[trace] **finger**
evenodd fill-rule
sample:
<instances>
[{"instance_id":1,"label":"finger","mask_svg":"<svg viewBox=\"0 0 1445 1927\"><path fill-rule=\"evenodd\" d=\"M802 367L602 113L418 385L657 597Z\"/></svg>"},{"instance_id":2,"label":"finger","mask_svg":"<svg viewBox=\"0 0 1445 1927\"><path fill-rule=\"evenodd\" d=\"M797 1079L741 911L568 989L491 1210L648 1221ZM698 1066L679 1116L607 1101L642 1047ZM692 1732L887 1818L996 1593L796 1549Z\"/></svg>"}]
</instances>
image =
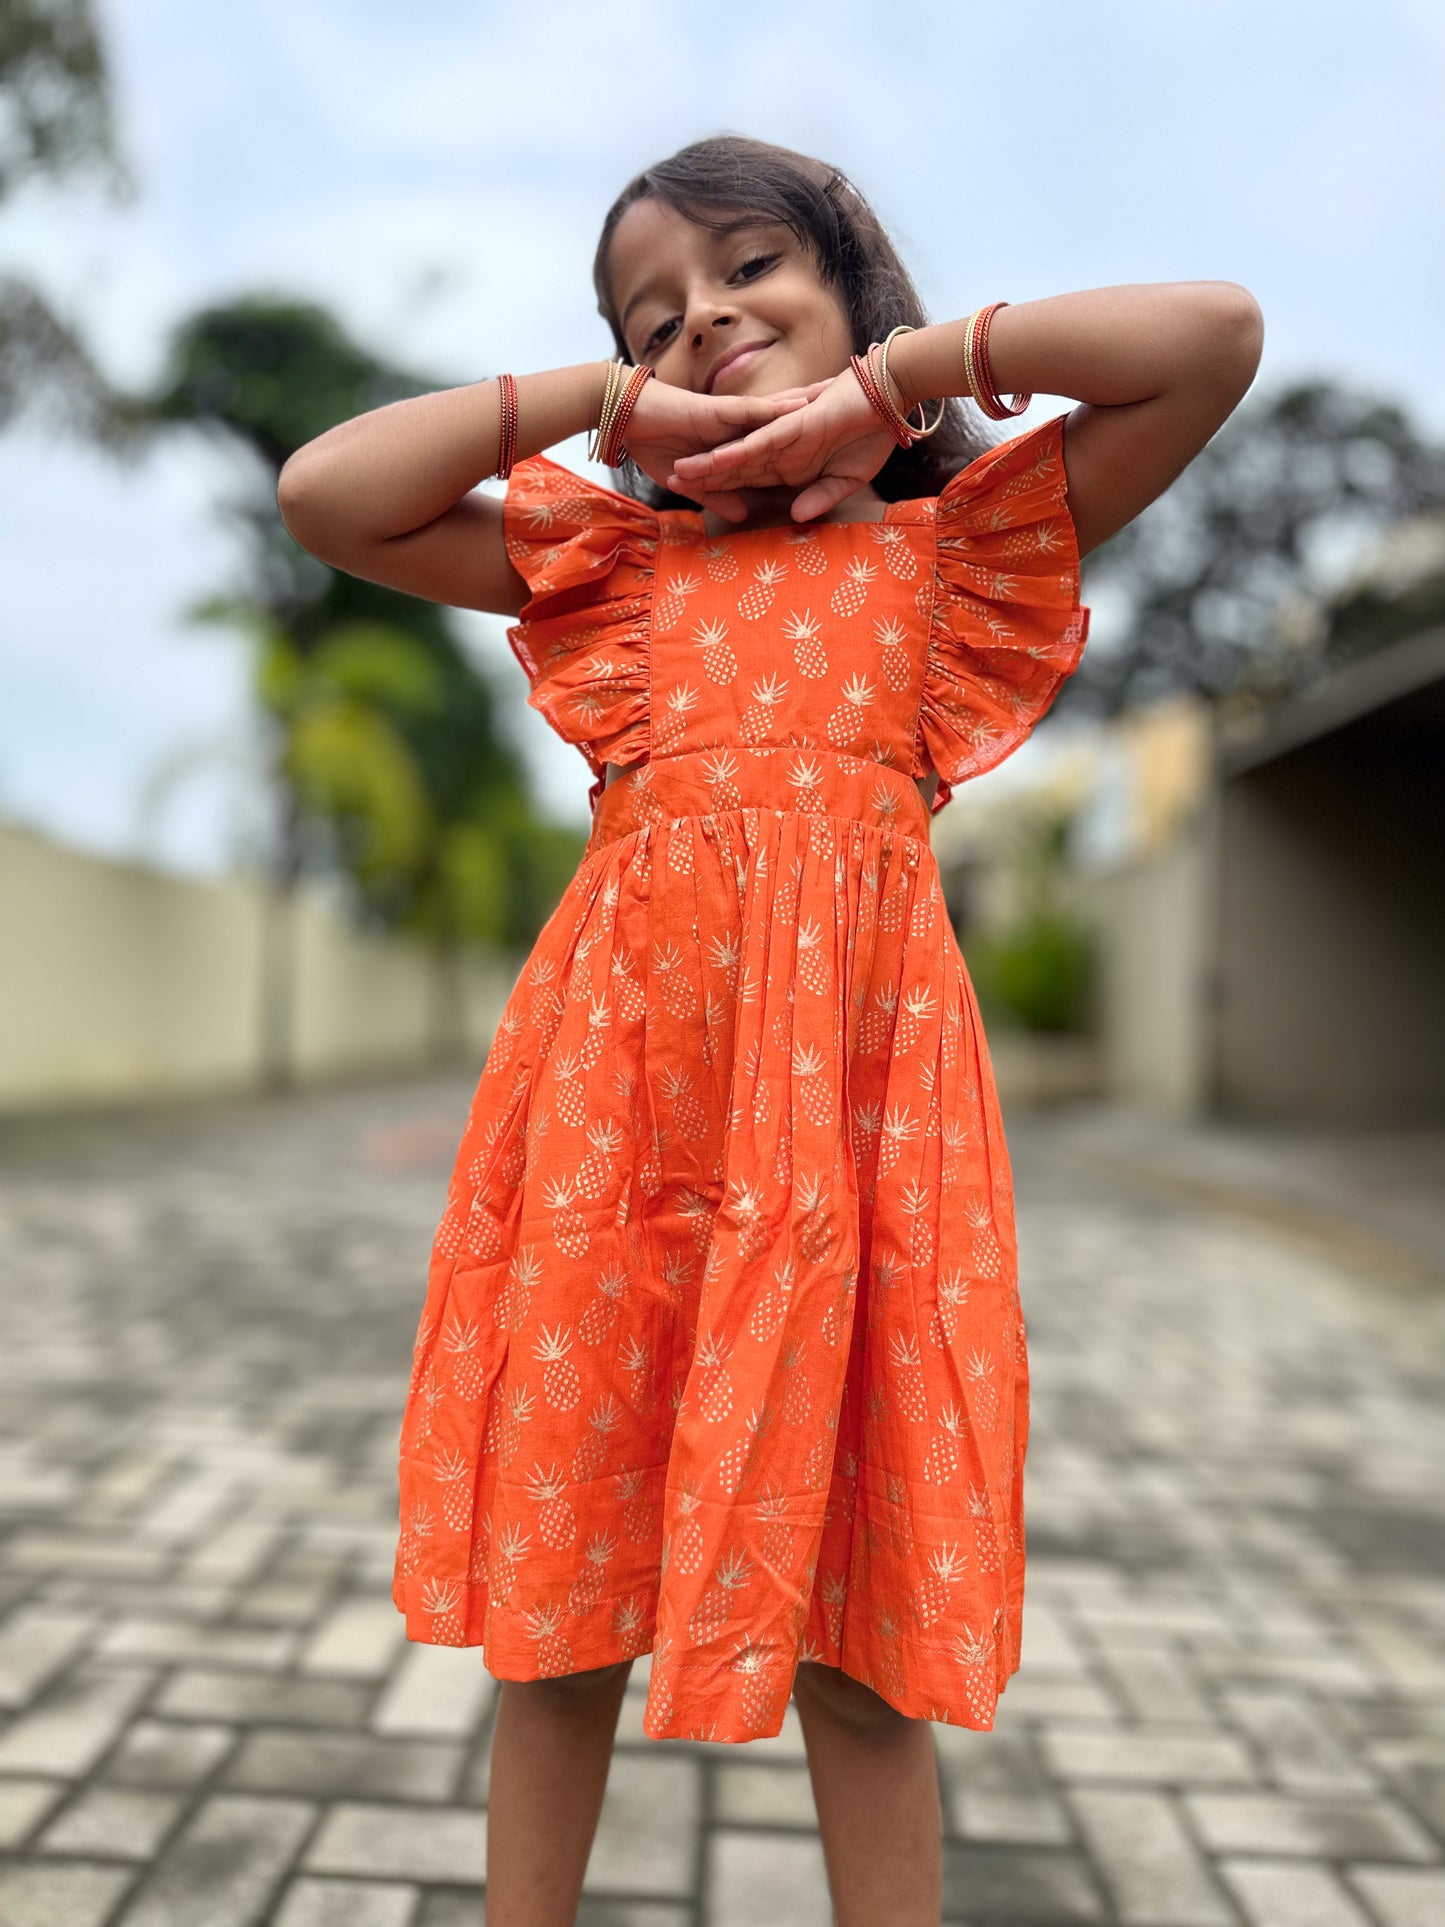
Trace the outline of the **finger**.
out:
<instances>
[{"instance_id":1,"label":"finger","mask_svg":"<svg viewBox=\"0 0 1445 1927\"><path fill-rule=\"evenodd\" d=\"M790 510L793 521L800 522L811 520L825 514L858 490L861 485L855 478L841 475L825 475L817 478L795 498Z\"/></svg>"},{"instance_id":2,"label":"finger","mask_svg":"<svg viewBox=\"0 0 1445 1927\"><path fill-rule=\"evenodd\" d=\"M671 473L667 478L665 486L695 502L703 509L710 510L726 520L734 522L746 519L747 507L741 495L731 490L702 490Z\"/></svg>"},{"instance_id":3,"label":"finger","mask_svg":"<svg viewBox=\"0 0 1445 1927\"><path fill-rule=\"evenodd\" d=\"M678 473L697 479L710 479L726 475L730 483L739 469L761 460L770 460L795 442L801 432L800 421L805 409L798 409L743 437L721 444L710 450L680 457L675 464Z\"/></svg>"}]
</instances>

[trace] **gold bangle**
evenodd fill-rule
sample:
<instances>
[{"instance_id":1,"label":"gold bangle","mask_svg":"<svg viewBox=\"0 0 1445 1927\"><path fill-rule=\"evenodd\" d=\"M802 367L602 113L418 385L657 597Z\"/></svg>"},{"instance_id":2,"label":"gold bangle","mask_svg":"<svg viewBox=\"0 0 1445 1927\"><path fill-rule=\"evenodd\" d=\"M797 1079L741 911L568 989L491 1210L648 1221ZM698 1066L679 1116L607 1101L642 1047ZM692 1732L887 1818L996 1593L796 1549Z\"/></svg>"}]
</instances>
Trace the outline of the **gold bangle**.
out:
<instances>
[{"instance_id":1,"label":"gold bangle","mask_svg":"<svg viewBox=\"0 0 1445 1927\"><path fill-rule=\"evenodd\" d=\"M597 461L606 442L626 378L624 373L625 365L621 357L609 359L598 422L589 441L587 453L590 460Z\"/></svg>"},{"instance_id":2,"label":"gold bangle","mask_svg":"<svg viewBox=\"0 0 1445 1927\"><path fill-rule=\"evenodd\" d=\"M920 425L916 427L907 418L906 414L900 415L900 422L914 440L924 439L936 432L943 422L948 398L941 398L938 414L932 423L927 423L922 402L916 404L920 417ZM890 331L881 344L880 365L880 381L885 397L891 406L895 406L888 388L887 354L890 343L897 334L916 331L910 324L901 324Z\"/></svg>"},{"instance_id":3,"label":"gold bangle","mask_svg":"<svg viewBox=\"0 0 1445 1927\"><path fill-rule=\"evenodd\" d=\"M975 308L963 330L963 380L969 384L969 401L988 415L975 374L975 363L973 359L973 338L979 329L979 317L983 312L983 308Z\"/></svg>"}]
</instances>

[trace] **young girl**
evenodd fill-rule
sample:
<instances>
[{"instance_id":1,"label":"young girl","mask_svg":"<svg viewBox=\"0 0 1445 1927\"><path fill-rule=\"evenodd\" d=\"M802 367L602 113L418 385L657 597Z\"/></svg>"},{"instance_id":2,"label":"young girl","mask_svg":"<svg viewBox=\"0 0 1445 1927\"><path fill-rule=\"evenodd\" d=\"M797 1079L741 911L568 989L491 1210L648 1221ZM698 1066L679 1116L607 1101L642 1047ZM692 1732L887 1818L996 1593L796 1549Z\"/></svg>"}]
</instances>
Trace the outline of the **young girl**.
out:
<instances>
[{"instance_id":1,"label":"young girl","mask_svg":"<svg viewBox=\"0 0 1445 1927\"><path fill-rule=\"evenodd\" d=\"M731 1742L778 1733L790 1696L801 1717L837 1919L845 1927L921 1927L940 1918L940 1814L929 1720L986 1729L1020 1656L1028 1377L1007 1154L985 1040L929 844L929 815L1031 733L1085 647L1078 563L1163 491L1240 402L1259 361L1261 314L1244 288L1221 281L1114 287L986 308L933 327L875 216L837 169L768 144L727 137L699 142L632 181L605 219L594 280L619 358L483 382L382 407L327 432L287 463L279 502L296 539L333 566L441 603L504 613L536 707L588 760L593 827L583 860L509 999L477 1090L436 1240L403 1431L396 1599L413 1640L480 1647L502 1684L490 1772L488 1927L544 1927L573 1920L631 1662L650 1652L644 1733ZM591 428L624 493L581 479L541 451ZM990 445L984 419L1005 420L1038 391L1078 398L1079 407ZM510 470L505 502L474 490Z\"/></svg>"}]
</instances>

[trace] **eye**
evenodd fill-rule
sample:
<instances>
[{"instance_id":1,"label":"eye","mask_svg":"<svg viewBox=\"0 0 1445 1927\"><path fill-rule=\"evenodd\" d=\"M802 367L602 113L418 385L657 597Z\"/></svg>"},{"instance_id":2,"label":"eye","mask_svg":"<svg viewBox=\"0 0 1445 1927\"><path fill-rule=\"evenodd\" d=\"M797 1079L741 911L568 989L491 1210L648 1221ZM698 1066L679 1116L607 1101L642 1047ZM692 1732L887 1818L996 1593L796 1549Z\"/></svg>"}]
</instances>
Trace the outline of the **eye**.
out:
<instances>
[{"instance_id":1,"label":"eye","mask_svg":"<svg viewBox=\"0 0 1445 1927\"><path fill-rule=\"evenodd\" d=\"M734 280L745 275L750 279L757 278L756 275L750 275L747 271L754 268L765 268L776 262L779 257L774 255L759 255L751 257L742 263L733 276Z\"/></svg>"}]
</instances>

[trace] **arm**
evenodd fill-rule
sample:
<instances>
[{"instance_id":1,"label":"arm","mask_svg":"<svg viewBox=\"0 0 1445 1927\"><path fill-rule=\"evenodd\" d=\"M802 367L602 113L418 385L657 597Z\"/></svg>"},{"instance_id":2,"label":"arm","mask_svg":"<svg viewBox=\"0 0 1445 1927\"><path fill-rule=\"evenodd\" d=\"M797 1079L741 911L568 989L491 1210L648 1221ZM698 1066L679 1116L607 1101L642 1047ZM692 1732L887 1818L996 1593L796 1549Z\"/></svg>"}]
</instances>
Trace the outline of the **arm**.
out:
<instances>
[{"instance_id":1,"label":"arm","mask_svg":"<svg viewBox=\"0 0 1445 1927\"><path fill-rule=\"evenodd\" d=\"M1064 445L1069 501L1082 555L1102 544L1158 497L1206 445L1245 395L1258 367L1263 337L1262 314L1252 294L1234 282L1206 281L1111 287L1006 306L994 315L989 338L989 360L996 387L1003 396L1027 392L1071 396L1081 402L1064 423ZM965 320L900 336L889 353L889 369L908 398L956 393L966 388L961 376Z\"/></svg>"},{"instance_id":2,"label":"arm","mask_svg":"<svg viewBox=\"0 0 1445 1927\"><path fill-rule=\"evenodd\" d=\"M292 454L281 471L276 495L283 522L298 544L333 568L434 602L510 615L518 614L530 593L506 553L502 500L473 491L496 470L501 448L501 387L491 379L390 403L332 427ZM773 397L709 397L649 379L627 424L626 447L643 471L663 480L677 456L736 436L804 403L800 390ZM597 426L608 363L598 361L517 377L517 461ZM725 513L733 500L727 493L699 493L696 499Z\"/></svg>"},{"instance_id":3,"label":"arm","mask_svg":"<svg viewBox=\"0 0 1445 1927\"><path fill-rule=\"evenodd\" d=\"M1258 366L1263 330L1260 309L1248 291L1234 283L1208 281L1104 288L1007 306L994 316L989 341L990 366L1000 393L1061 393L1081 402L1065 423L1064 442L1069 504L1082 556L1108 539L1158 496L1203 448L1246 393ZM870 480L892 449L850 369L828 384L808 406L729 446L680 459L675 474L684 487L734 488L782 483L802 489L793 506L796 520L822 514ZM968 393L963 371L964 319L899 336L889 353L889 376L900 389L899 403Z\"/></svg>"},{"instance_id":4,"label":"arm","mask_svg":"<svg viewBox=\"0 0 1445 1927\"><path fill-rule=\"evenodd\" d=\"M281 470L276 497L284 524L298 543L321 560L352 575L450 606L515 615L527 600L527 587L505 552L501 500L472 491L497 468L501 445L501 383L492 379L392 403L338 424L296 451ZM518 378L518 460L596 426L607 363L598 361Z\"/></svg>"}]
</instances>

